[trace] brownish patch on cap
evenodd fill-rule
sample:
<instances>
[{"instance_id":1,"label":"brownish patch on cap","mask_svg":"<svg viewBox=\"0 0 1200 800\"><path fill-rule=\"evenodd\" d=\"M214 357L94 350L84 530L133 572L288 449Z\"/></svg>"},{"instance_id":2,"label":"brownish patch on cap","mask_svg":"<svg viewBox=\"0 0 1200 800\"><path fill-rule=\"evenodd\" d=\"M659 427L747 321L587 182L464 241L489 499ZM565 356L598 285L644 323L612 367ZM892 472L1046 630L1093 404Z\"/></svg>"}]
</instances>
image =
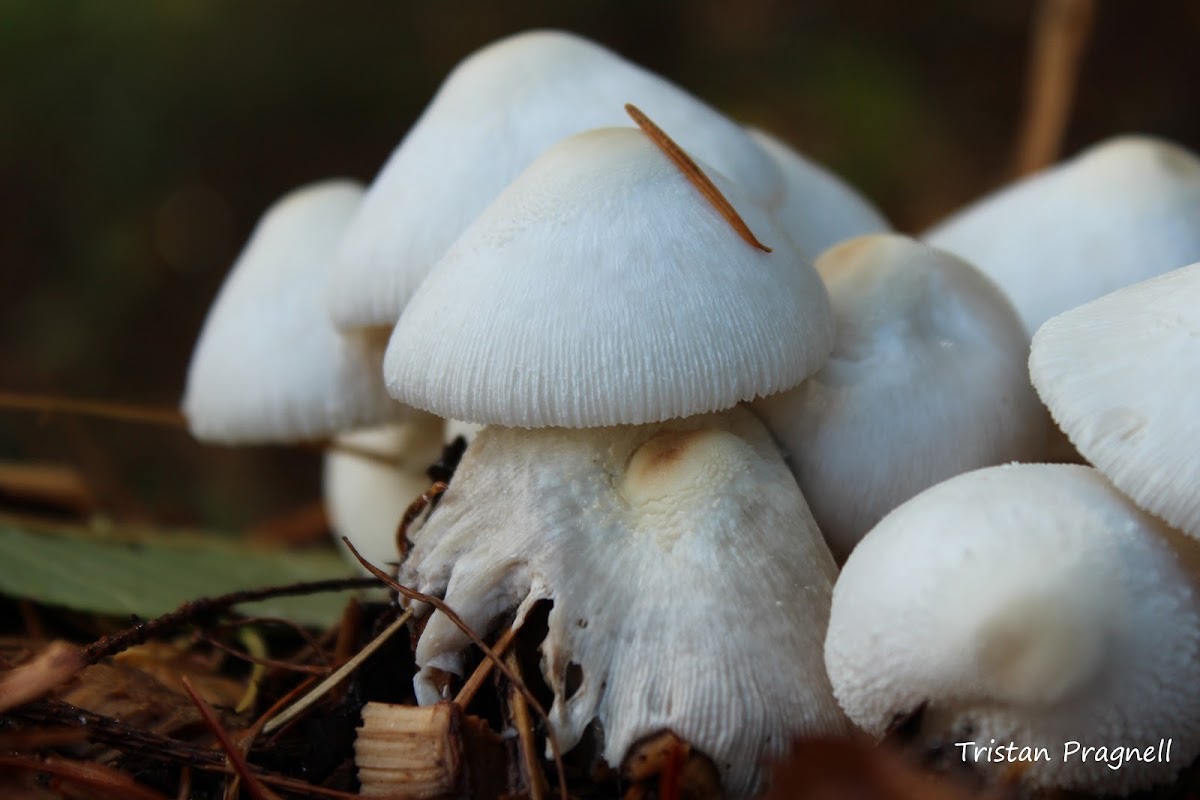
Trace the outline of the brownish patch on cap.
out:
<instances>
[{"instance_id":1,"label":"brownish patch on cap","mask_svg":"<svg viewBox=\"0 0 1200 800\"><path fill-rule=\"evenodd\" d=\"M698 430L664 434L652 439L636 451L629 465L630 478L639 479L649 478L653 474L668 469L683 459L691 443L704 436L705 431Z\"/></svg>"},{"instance_id":2,"label":"brownish patch on cap","mask_svg":"<svg viewBox=\"0 0 1200 800\"><path fill-rule=\"evenodd\" d=\"M628 503L634 506L671 499L671 503L695 503L708 492L714 491L732 476L745 470L753 459L753 451L747 443L734 434L718 428L705 428L697 430L666 432L652 438L635 451L619 484L619 490Z\"/></svg>"},{"instance_id":3,"label":"brownish patch on cap","mask_svg":"<svg viewBox=\"0 0 1200 800\"><path fill-rule=\"evenodd\" d=\"M875 246L878 240L876 236L868 234L854 238L838 244L825 251L817 260L815 265L818 271L823 277L833 275L842 270L865 259L869 250Z\"/></svg>"}]
</instances>

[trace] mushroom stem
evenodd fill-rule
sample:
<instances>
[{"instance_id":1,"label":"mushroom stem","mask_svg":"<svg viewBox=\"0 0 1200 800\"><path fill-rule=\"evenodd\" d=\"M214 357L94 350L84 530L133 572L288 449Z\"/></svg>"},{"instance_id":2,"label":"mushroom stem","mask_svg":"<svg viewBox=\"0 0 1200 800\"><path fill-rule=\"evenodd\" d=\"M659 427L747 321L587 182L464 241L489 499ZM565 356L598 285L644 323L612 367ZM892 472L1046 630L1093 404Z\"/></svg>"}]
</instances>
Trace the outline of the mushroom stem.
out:
<instances>
[{"instance_id":1,"label":"mushroom stem","mask_svg":"<svg viewBox=\"0 0 1200 800\"><path fill-rule=\"evenodd\" d=\"M665 153L687 178L730 224L743 240L753 247L770 254L773 250L759 241L736 210L715 185L686 152L656 124L639 109L631 103L625 103L625 110L642 131Z\"/></svg>"}]
</instances>

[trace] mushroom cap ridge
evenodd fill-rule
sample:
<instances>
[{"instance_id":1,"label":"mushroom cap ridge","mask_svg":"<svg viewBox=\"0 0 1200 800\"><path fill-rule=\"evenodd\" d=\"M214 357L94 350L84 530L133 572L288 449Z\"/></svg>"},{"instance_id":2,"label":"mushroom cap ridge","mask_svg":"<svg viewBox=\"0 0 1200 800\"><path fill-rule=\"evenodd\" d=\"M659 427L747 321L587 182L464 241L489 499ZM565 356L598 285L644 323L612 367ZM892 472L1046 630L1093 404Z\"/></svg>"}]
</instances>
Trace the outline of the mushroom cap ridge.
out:
<instances>
[{"instance_id":1,"label":"mushroom cap ridge","mask_svg":"<svg viewBox=\"0 0 1200 800\"><path fill-rule=\"evenodd\" d=\"M570 137L549 150L516 179L468 229L424 281L394 329L383 371L394 398L439 415L473 422L521 427L585 427L646 423L728 408L739 402L792 387L824 362L834 342L828 296L819 278L767 216L724 177L700 165L760 239L776 249L770 255L749 246L658 148L641 131L612 127Z\"/></svg>"},{"instance_id":2,"label":"mushroom cap ridge","mask_svg":"<svg viewBox=\"0 0 1200 800\"><path fill-rule=\"evenodd\" d=\"M394 324L422 279L473 219L532 161L561 138L602 126L632 126L623 109L626 102L638 106L675 137L684 148L736 180L754 201L768 207L781 199L784 186L779 168L739 125L665 79L576 34L551 30L537 30L517 34L487 46L464 59L446 79L433 99L374 180L341 248L339 259L344 269L330 285L329 310L340 329Z\"/></svg>"},{"instance_id":3,"label":"mushroom cap ridge","mask_svg":"<svg viewBox=\"0 0 1200 800\"><path fill-rule=\"evenodd\" d=\"M1039 394L1079 452L1137 504L1193 537L1200 538L1200 293L1200 266L1200 262L1128 287L1052 318L1035 333L1028 368Z\"/></svg>"}]
</instances>

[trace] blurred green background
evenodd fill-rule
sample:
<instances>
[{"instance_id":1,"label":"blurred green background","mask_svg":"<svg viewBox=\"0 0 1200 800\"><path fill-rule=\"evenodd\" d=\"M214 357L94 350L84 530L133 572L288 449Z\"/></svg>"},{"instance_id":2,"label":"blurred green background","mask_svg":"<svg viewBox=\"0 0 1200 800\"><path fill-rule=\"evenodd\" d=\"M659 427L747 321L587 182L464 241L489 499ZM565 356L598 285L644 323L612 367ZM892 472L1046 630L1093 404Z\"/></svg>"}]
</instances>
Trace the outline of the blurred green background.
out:
<instances>
[{"instance_id":1,"label":"blurred green background","mask_svg":"<svg viewBox=\"0 0 1200 800\"><path fill-rule=\"evenodd\" d=\"M193 340L225 271L264 207L293 186L332 175L370 180L456 61L491 40L529 27L561 27L581 33L660 73L743 121L772 130L862 188L902 230L914 232L1009 177L1024 89L1033 3L866 0L787 2L781 0L422 2L190 0L108 2L76 0L0 0L0 389L164 405L178 403ZM199 446L182 431L0 410L0 459L68 463L81 469L106 514L238 529L318 497L318 456L284 448L223 449ZM1200 2L1099 0L1066 142L1067 153L1121 131L1148 131L1200 151Z\"/></svg>"}]
</instances>

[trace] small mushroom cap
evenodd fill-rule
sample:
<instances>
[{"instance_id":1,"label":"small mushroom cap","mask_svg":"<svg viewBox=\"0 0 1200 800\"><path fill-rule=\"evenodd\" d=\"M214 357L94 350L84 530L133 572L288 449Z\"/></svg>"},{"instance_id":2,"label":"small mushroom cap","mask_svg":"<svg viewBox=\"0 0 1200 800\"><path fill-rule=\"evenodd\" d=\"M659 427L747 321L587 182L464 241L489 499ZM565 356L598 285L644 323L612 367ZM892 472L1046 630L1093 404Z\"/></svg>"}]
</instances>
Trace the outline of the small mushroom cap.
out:
<instances>
[{"instance_id":1,"label":"small mushroom cap","mask_svg":"<svg viewBox=\"0 0 1200 800\"><path fill-rule=\"evenodd\" d=\"M515 609L519 624L538 600L553 600L542 652L542 673L555 698L548 715L561 747L571 749L594 719L604 727L604 759L618 766L633 743L660 731L671 730L715 761L730 797L751 796L761 783L764 760L781 756L797 735L834 735L847 730L824 675L820 657L829 592L836 570L794 482L766 430L748 411L741 409L654 425L578 430L487 427L474 439L436 511L414 538L414 548L402 568L400 581L443 598L476 632L486 632ZM462 652L471 642L439 612L430 616L416 648L418 697L424 705L440 699L430 677L435 668L462 674Z\"/></svg>"},{"instance_id":2,"label":"small mushroom cap","mask_svg":"<svg viewBox=\"0 0 1200 800\"><path fill-rule=\"evenodd\" d=\"M426 474L426 468L437 460L442 451L443 419L413 411L413 416L403 423L386 425L344 433L336 438L337 442L393 460L391 464L334 448L325 454L322 485L324 501L337 542L341 546L341 537L347 537L360 554L372 564L384 568L400 559L397 543L398 526L408 506L430 488L432 481ZM347 560L364 572L365 568L348 550L344 550Z\"/></svg>"},{"instance_id":3,"label":"small mushroom cap","mask_svg":"<svg viewBox=\"0 0 1200 800\"><path fill-rule=\"evenodd\" d=\"M1012 460L1034 460L1042 455L1048 419L1027 379L1026 366L1028 342L1019 318L999 288L963 260L903 236L881 233L854 239L827 250L816 265L830 292L838 334L832 355L818 372L793 389L757 401L753 407L783 445L796 478L834 554L842 558L889 511L926 488L959 473Z\"/></svg>"},{"instance_id":4,"label":"small mushroom cap","mask_svg":"<svg viewBox=\"0 0 1200 800\"><path fill-rule=\"evenodd\" d=\"M1200 653L1200 609L1189 565L1195 562L1195 545L1138 509L1093 469L1075 465L1015 464L974 471L935 486L895 510L864 538L845 564L834 591L825 658L837 699L852 720L873 735L882 735L892 721L923 708L921 740L953 749L955 742L997 743L1048 748L1051 760L1023 765L1022 780L1031 785L1119 793L1169 780L1200 751L1200 688L1193 675ZM1064 759L1064 742L1145 748L1163 738L1175 741L1170 764L1129 760L1117 771L1101 760Z\"/></svg>"},{"instance_id":5,"label":"small mushroom cap","mask_svg":"<svg viewBox=\"0 0 1200 800\"><path fill-rule=\"evenodd\" d=\"M1200 260L1200 225L1196 224L1196 210L1200 205L1200 159L1182 147L1148 137L1126 136L1105 141L1058 166L1018 182L958 212L925 234L929 243L962 256L983 270L1009 295L1031 335L1047 318L1128 285Z\"/></svg>"},{"instance_id":6,"label":"small mushroom cap","mask_svg":"<svg viewBox=\"0 0 1200 800\"><path fill-rule=\"evenodd\" d=\"M421 280L474 218L537 156L565 136L604 126L633 126L623 107L632 102L652 117L689 151L740 183L749 197L766 205L776 202L782 193L782 177L777 166L738 125L680 88L584 38L566 32L541 30L518 34L489 45L461 62L445 81L436 96L375 179L339 255L344 268L331 285L330 310L341 328L394 324Z\"/></svg>"},{"instance_id":7,"label":"small mushroom cap","mask_svg":"<svg viewBox=\"0 0 1200 800\"><path fill-rule=\"evenodd\" d=\"M1197 263L1133 285L1052 318L1035 335L1029 362L1030 373L1039 394L1079 452L1137 504L1194 537L1200 537L1200 317L1200 267Z\"/></svg>"},{"instance_id":8,"label":"small mushroom cap","mask_svg":"<svg viewBox=\"0 0 1200 800\"><path fill-rule=\"evenodd\" d=\"M331 180L297 189L276 202L262 217L226 279L208 315L191 360L182 407L193 434L199 439L224 443L283 442L324 437L339 431L396 418L404 410L389 397L383 386L381 368L384 343L364 335L340 335L328 321L323 299L337 244L362 196L362 188L351 181Z\"/></svg>"},{"instance_id":9,"label":"small mushroom cap","mask_svg":"<svg viewBox=\"0 0 1200 800\"><path fill-rule=\"evenodd\" d=\"M833 172L803 156L781 140L764 131L750 128L749 134L778 164L783 174L784 190L782 201L771 208L774 218L802 252L812 258L841 241L862 235L888 231L891 227L881 213L865 198Z\"/></svg>"},{"instance_id":10,"label":"small mushroom cap","mask_svg":"<svg viewBox=\"0 0 1200 800\"><path fill-rule=\"evenodd\" d=\"M745 400L791 387L820 366L832 346L833 327L826 293L821 281L764 213L745 199L741 189L711 170L705 170L760 240L776 248L769 254L747 244L651 140L638 130L612 127L568 138L540 157L471 225L421 286L394 329L383 371L393 397L436 414L472 422L522 427L582 427L647 423L727 408Z\"/></svg>"}]
</instances>

